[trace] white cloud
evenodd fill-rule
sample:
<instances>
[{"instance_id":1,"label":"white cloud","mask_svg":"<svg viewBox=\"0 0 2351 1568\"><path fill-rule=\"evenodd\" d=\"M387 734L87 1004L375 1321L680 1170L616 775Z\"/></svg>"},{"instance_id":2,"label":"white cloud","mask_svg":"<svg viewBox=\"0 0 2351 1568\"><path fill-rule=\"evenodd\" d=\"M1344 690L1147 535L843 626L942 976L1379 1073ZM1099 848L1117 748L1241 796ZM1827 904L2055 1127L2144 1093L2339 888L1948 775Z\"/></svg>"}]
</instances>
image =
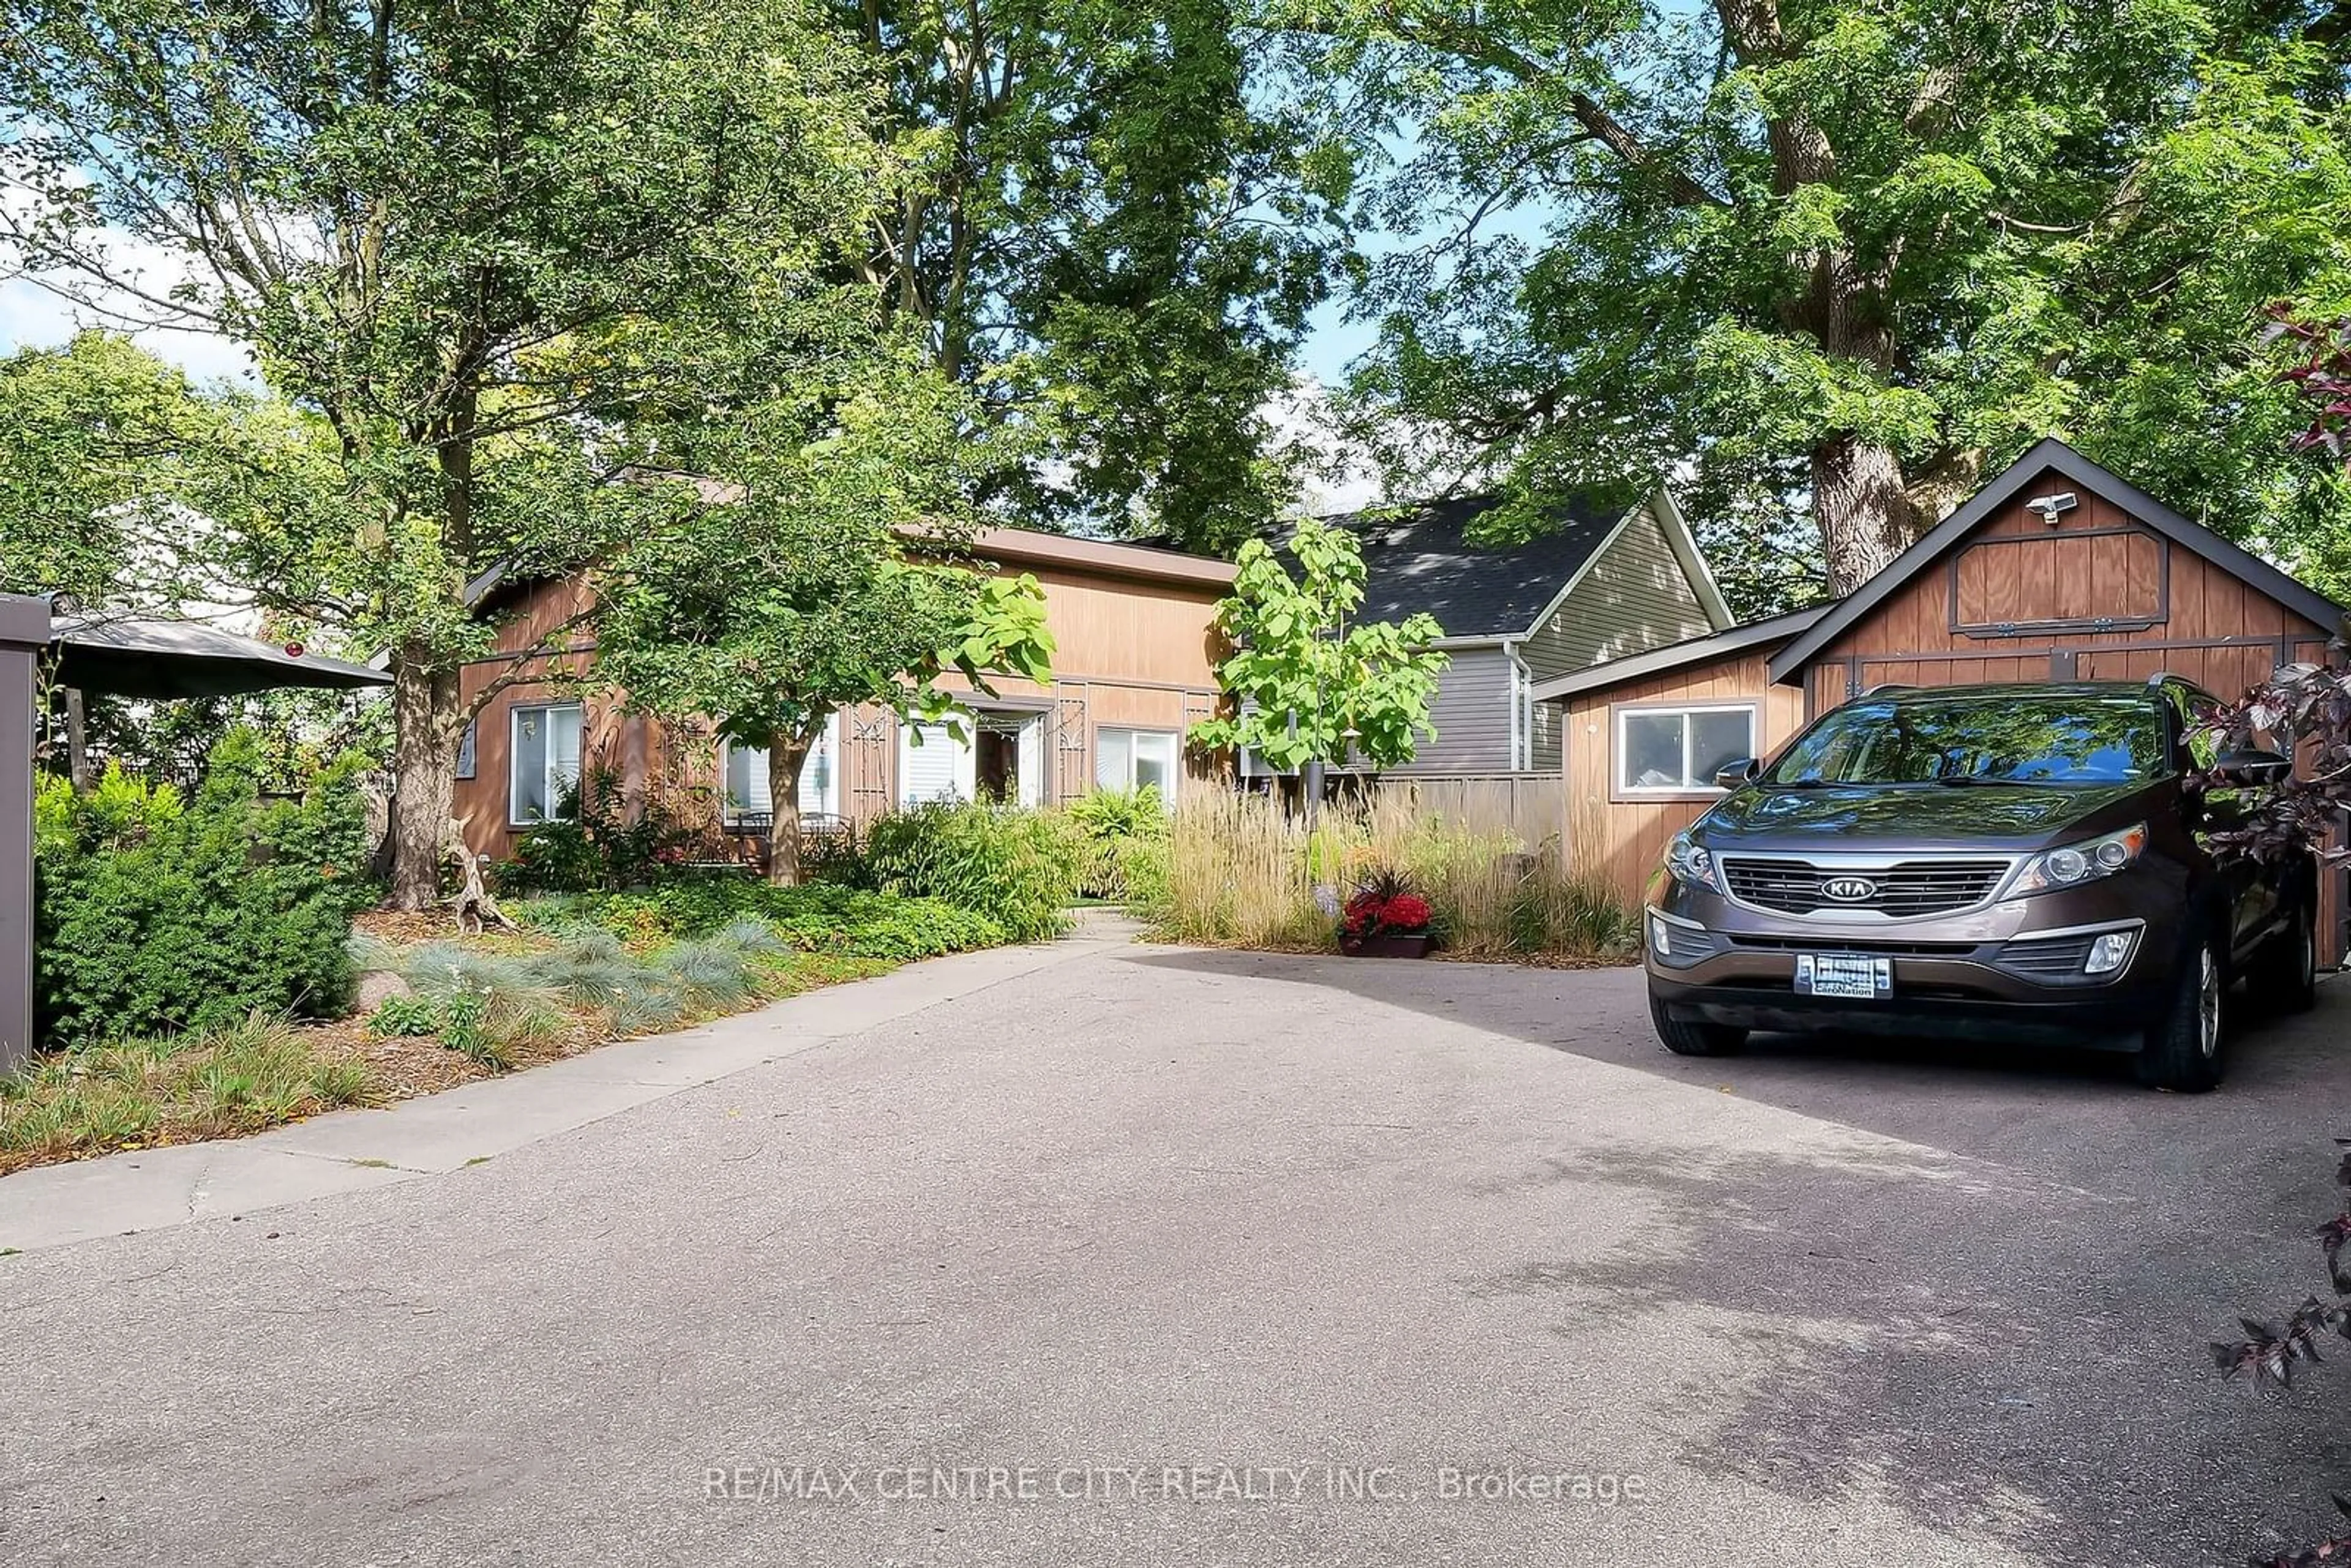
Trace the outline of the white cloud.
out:
<instances>
[{"instance_id":1,"label":"white cloud","mask_svg":"<svg viewBox=\"0 0 2351 1568\"><path fill-rule=\"evenodd\" d=\"M1385 499L1384 477L1371 454L1343 437L1328 417L1330 392L1318 379L1306 375L1298 379L1288 392L1270 401L1263 409L1277 443L1298 447L1308 455L1307 476L1301 492L1300 509L1311 517L1355 510Z\"/></svg>"},{"instance_id":2,"label":"white cloud","mask_svg":"<svg viewBox=\"0 0 2351 1568\"><path fill-rule=\"evenodd\" d=\"M0 282L0 352L61 346L79 330L97 327L127 333L145 349L181 367L198 382L226 380L250 385L258 382L249 350L240 341L209 330L152 301L167 298L173 287L198 279L193 261L186 254L144 241L125 231L110 228L89 237L90 249L102 256L109 272L134 285L147 298L101 287L78 274L16 275ZM11 218L22 215L30 198L19 191L0 197Z\"/></svg>"}]
</instances>

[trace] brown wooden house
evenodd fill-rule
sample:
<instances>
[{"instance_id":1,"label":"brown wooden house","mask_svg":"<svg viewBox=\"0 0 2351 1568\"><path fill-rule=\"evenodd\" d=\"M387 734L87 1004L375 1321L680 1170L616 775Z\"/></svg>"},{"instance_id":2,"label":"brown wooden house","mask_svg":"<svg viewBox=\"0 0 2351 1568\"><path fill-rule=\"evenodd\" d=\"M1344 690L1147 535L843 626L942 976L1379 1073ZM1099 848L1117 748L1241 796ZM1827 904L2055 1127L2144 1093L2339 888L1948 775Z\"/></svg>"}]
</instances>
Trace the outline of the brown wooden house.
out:
<instances>
[{"instance_id":1,"label":"brown wooden house","mask_svg":"<svg viewBox=\"0 0 2351 1568\"><path fill-rule=\"evenodd\" d=\"M1711 778L1726 761L1771 754L1812 719L1878 685L1935 685L2048 680L2137 680L2168 671L2231 698L2284 662L2318 658L2343 627L2344 609L2277 569L2175 512L2056 440L2043 441L1853 595L1840 601L1599 664L1538 685L1536 699L1563 709L1566 837L1572 860L1628 898L1638 899L1669 841L1719 797ZM2339 878L2328 878L2322 930L2339 936L2344 911Z\"/></svg>"},{"instance_id":2,"label":"brown wooden house","mask_svg":"<svg viewBox=\"0 0 2351 1568\"><path fill-rule=\"evenodd\" d=\"M925 729L920 745L887 708L866 707L836 714L803 770L799 803L807 821L860 822L894 808L938 799L994 799L1029 806L1066 800L1098 788L1156 784L1168 797L1219 779L1218 764L1186 754L1181 731L1213 713L1219 699L1213 666L1220 655L1214 607L1234 580L1231 563L1162 549L998 528L974 540L975 554L1006 574L1033 573L1042 586L1056 651L1050 685L1005 679L982 695L954 675L942 685L968 693L958 740L945 725ZM581 685L596 653L592 635L560 635L590 604L586 575L484 588L508 600L499 649L465 670L462 691L467 703L513 666L512 652L552 640L556 653L527 662L528 679L507 686L485 705L462 746L453 810L474 852L506 858L520 831L557 812L568 783L582 776L609 779L630 812L650 800L704 833L708 852L763 837L772 807L765 755L728 749L704 726L664 726Z\"/></svg>"}]
</instances>

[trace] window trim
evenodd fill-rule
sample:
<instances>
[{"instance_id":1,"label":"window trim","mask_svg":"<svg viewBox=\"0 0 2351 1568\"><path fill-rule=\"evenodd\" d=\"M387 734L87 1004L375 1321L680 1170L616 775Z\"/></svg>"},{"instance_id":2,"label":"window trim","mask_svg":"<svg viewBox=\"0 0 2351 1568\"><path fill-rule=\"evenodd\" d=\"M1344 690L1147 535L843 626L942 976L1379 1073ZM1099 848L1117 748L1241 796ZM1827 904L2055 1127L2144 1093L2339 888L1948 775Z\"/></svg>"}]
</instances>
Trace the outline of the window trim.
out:
<instances>
[{"instance_id":1,"label":"window trim","mask_svg":"<svg viewBox=\"0 0 2351 1568\"><path fill-rule=\"evenodd\" d=\"M1173 741L1167 787L1161 790L1162 804L1173 808L1183 787L1185 771L1185 752L1182 729L1162 729L1134 725L1095 725L1089 778L1089 793L1106 789L1100 778L1103 735L1119 734L1129 737L1125 783L1118 788L1130 794L1135 790L1135 754L1132 744L1134 737L1167 737Z\"/></svg>"},{"instance_id":2,"label":"window trim","mask_svg":"<svg viewBox=\"0 0 2351 1568\"><path fill-rule=\"evenodd\" d=\"M1714 800L1728 792L1711 784L1638 787L1626 782L1625 775L1627 754L1625 743L1625 721L1635 716L1679 715L1685 717L1704 714L1743 713L1747 717L1751 757L1761 757L1761 702L1758 699L1717 700L1660 700L1611 705L1610 713L1609 797L1612 802L1625 803L1683 800ZM1687 769L1692 728L1685 723L1683 745L1684 765Z\"/></svg>"},{"instance_id":3,"label":"window trim","mask_svg":"<svg viewBox=\"0 0 2351 1568\"><path fill-rule=\"evenodd\" d=\"M567 709L580 713L580 768L584 777L587 745L586 704L576 700L513 705L508 710L507 795L507 826L511 829L527 829L546 822L569 820L549 815L536 819L524 819L519 816L517 792L518 729L524 714L543 714ZM551 773L542 780L549 785L549 804L553 805L555 795Z\"/></svg>"}]
</instances>

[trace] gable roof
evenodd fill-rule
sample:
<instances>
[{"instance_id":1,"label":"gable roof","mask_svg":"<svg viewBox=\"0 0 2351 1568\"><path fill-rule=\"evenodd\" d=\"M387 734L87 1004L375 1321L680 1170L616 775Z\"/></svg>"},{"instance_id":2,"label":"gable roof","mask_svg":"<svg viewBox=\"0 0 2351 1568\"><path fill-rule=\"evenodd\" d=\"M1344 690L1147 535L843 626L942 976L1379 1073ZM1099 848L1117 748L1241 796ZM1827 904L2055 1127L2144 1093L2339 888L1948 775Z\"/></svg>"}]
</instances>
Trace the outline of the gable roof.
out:
<instances>
[{"instance_id":1,"label":"gable roof","mask_svg":"<svg viewBox=\"0 0 2351 1568\"><path fill-rule=\"evenodd\" d=\"M1365 595L1358 614L1366 621L1394 621L1421 612L1432 614L1449 638L1522 633L1614 532L1624 514L1574 502L1558 510L1555 527L1519 544L1488 548L1471 544L1468 536L1478 520L1504 503L1500 496L1482 494L1397 509L1380 508L1323 518L1358 537L1366 572Z\"/></svg>"},{"instance_id":2,"label":"gable roof","mask_svg":"<svg viewBox=\"0 0 2351 1568\"><path fill-rule=\"evenodd\" d=\"M1668 644L1649 651L1600 663L1536 685L1531 693L1536 701L1555 701L1593 690L1710 661L1732 653L1780 643L1810 628L1836 606L1833 601L1736 626L1711 634Z\"/></svg>"},{"instance_id":3,"label":"gable roof","mask_svg":"<svg viewBox=\"0 0 2351 1568\"><path fill-rule=\"evenodd\" d=\"M1926 533L1886 567L1771 658L1769 667L1773 681L1785 684L1799 679L1804 665L1990 517L2012 502L2029 486L2052 473L2096 496L2161 535L2332 632L2344 621L2344 609L2272 565L2173 510L2055 438L2043 438L1941 523Z\"/></svg>"},{"instance_id":4,"label":"gable roof","mask_svg":"<svg viewBox=\"0 0 2351 1568\"><path fill-rule=\"evenodd\" d=\"M1404 507L1383 507L1326 517L1321 520L1357 535L1366 570L1365 598L1359 612L1364 620L1398 620L1421 612L1435 616L1448 640L1523 636L1553 612L1569 590L1645 505L1604 508L1579 497L1553 509L1553 527L1518 545L1473 545L1468 537L1479 519L1502 505L1506 497L1488 493ZM1653 507L1702 604L1712 610L1719 595L1694 544L1672 537L1680 518L1668 503Z\"/></svg>"}]
</instances>

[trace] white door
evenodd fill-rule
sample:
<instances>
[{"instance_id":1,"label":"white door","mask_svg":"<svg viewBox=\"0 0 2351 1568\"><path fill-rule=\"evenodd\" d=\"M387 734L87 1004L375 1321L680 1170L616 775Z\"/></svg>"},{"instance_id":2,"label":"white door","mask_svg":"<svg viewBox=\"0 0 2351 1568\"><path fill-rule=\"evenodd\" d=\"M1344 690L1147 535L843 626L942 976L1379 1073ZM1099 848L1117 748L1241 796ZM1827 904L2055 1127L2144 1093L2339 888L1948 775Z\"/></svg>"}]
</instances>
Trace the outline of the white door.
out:
<instances>
[{"instance_id":1,"label":"white door","mask_svg":"<svg viewBox=\"0 0 2351 1568\"><path fill-rule=\"evenodd\" d=\"M1042 716L1027 719L1019 728L1017 741L1018 803L1023 807L1035 808L1043 805L1044 758L1043 741L1044 725Z\"/></svg>"},{"instance_id":2,"label":"white door","mask_svg":"<svg viewBox=\"0 0 2351 1568\"><path fill-rule=\"evenodd\" d=\"M959 739L946 724L902 723L900 750L900 805L912 806L935 800L972 800L977 795L976 755L970 738L974 727L969 716L961 718L964 736Z\"/></svg>"}]
</instances>

